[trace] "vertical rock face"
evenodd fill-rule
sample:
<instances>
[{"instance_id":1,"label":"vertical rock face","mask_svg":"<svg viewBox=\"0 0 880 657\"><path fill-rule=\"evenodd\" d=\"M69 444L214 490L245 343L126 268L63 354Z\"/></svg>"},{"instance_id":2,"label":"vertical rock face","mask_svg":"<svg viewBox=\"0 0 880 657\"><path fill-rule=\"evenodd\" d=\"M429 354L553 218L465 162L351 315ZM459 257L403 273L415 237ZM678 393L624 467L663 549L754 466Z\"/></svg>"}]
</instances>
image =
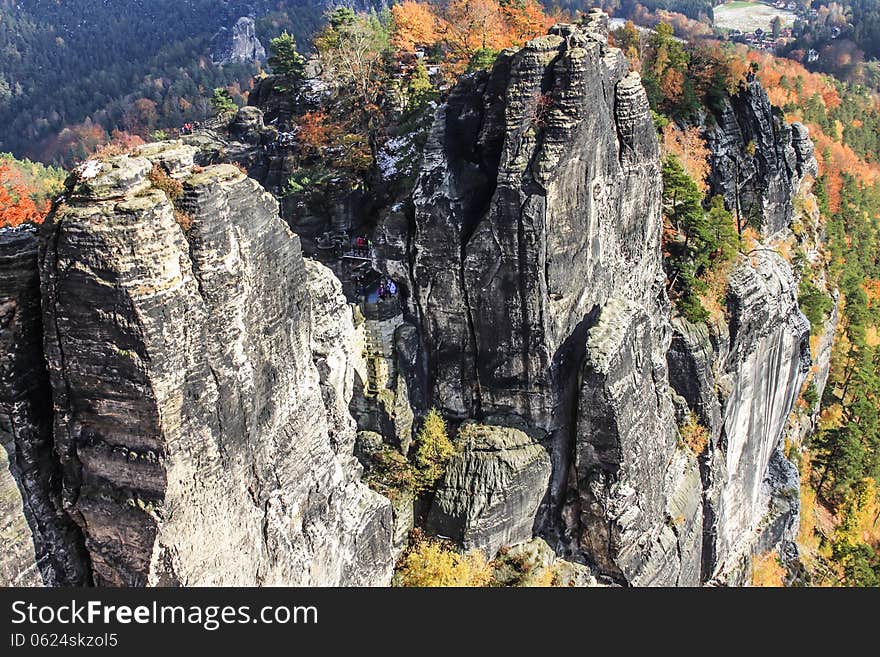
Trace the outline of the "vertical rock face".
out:
<instances>
[{"instance_id":1,"label":"vertical rock face","mask_svg":"<svg viewBox=\"0 0 880 657\"><path fill-rule=\"evenodd\" d=\"M575 465L577 473L581 515L581 541L603 570L636 585L697 585L700 581L700 556L702 529L700 480L694 459L677 447L677 434L667 387L664 362L652 360L655 327L645 309L636 303L613 300L604 307L598 322L589 332L587 358L581 383Z\"/></svg>"},{"instance_id":2,"label":"vertical rock face","mask_svg":"<svg viewBox=\"0 0 880 657\"><path fill-rule=\"evenodd\" d=\"M51 413L51 392L42 352L42 329L37 261L37 238L32 228L0 229L0 443L0 535L3 548L0 554L0 585L80 585L88 582L88 570L78 529L60 507L59 474L52 450Z\"/></svg>"},{"instance_id":3,"label":"vertical rock face","mask_svg":"<svg viewBox=\"0 0 880 657\"><path fill-rule=\"evenodd\" d=\"M298 240L278 218L276 202L232 165L192 169L193 149L173 145L104 162L98 176L78 183L48 219L41 266L46 352L54 397L56 447L63 470L63 504L82 530L96 583L114 585L378 584L389 581L391 516L388 502L359 483L360 468L352 455L355 427L346 409L351 392L351 315L332 278L322 268L304 264ZM176 214L165 193L151 186L148 175L156 161L185 189Z\"/></svg>"},{"instance_id":4,"label":"vertical rock face","mask_svg":"<svg viewBox=\"0 0 880 657\"><path fill-rule=\"evenodd\" d=\"M797 306L797 282L788 264L777 254L763 251L738 262L730 278L727 306L729 311L728 324L716 327L713 335L682 320L675 321L673 344L669 354L670 378L674 388L709 431L710 443L701 465L706 493L705 514L704 576L726 581L737 578L736 566L749 554L771 497L780 486L791 492L791 473L778 451L786 423L810 365L809 325Z\"/></svg>"},{"instance_id":5,"label":"vertical rock face","mask_svg":"<svg viewBox=\"0 0 880 657\"><path fill-rule=\"evenodd\" d=\"M415 217L412 244L412 287L429 358L433 401L448 413L463 418L509 413L548 433L553 469L547 504L535 527L563 531L608 573L628 583L695 583L699 581L700 491L696 462L678 449L665 369L665 353L670 337L660 254L660 154L645 93L636 74L628 72L622 53L608 45L602 21L595 14L582 26L559 25L515 54L503 54L490 74L461 83L437 114L414 195ZM622 389L635 380L635 399ZM560 515L575 519L559 528ZM578 372L586 361L581 385Z\"/></svg>"},{"instance_id":6,"label":"vertical rock face","mask_svg":"<svg viewBox=\"0 0 880 657\"><path fill-rule=\"evenodd\" d=\"M717 125L706 133L712 156L712 170L709 180L713 193L723 195L726 204L745 225L747 220L762 227L764 234L772 235L789 226L793 214L792 201L800 186L801 180L808 174L816 176L817 166L813 154L813 145L806 127L798 123L785 125L779 110L772 107L765 91L758 81L750 81L745 87L725 101L717 116Z\"/></svg>"},{"instance_id":7,"label":"vertical rock face","mask_svg":"<svg viewBox=\"0 0 880 657\"><path fill-rule=\"evenodd\" d=\"M762 487L771 458L779 445L785 425L810 365L809 324L797 306L797 283L787 263L777 254L764 252L751 262L736 269L730 280L728 298L730 343L727 359L727 376L718 381L725 393L722 399L723 426L714 482L718 492L716 550L718 563L729 559L726 555L744 551L750 547L754 532L767 507L768 498Z\"/></svg>"},{"instance_id":8,"label":"vertical rock face","mask_svg":"<svg viewBox=\"0 0 880 657\"><path fill-rule=\"evenodd\" d=\"M550 35L530 42L517 54L504 54L490 75L461 86L437 116L414 197L416 207L413 272L415 294L436 371L433 396L450 412L464 418L478 412L515 411L541 426L552 427L558 410L556 354L588 313L614 293L623 296L641 296L653 286L659 267L659 186L657 150L644 93L635 74L625 75L624 57L595 34L570 26L557 26Z\"/></svg>"},{"instance_id":9,"label":"vertical rock face","mask_svg":"<svg viewBox=\"0 0 880 657\"><path fill-rule=\"evenodd\" d=\"M224 27L211 39L211 56L214 64L225 64L233 62L251 63L262 62L266 61L266 51L256 35L256 26L253 18L247 17L240 17L235 23L231 29Z\"/></svg>"}]
</instances>

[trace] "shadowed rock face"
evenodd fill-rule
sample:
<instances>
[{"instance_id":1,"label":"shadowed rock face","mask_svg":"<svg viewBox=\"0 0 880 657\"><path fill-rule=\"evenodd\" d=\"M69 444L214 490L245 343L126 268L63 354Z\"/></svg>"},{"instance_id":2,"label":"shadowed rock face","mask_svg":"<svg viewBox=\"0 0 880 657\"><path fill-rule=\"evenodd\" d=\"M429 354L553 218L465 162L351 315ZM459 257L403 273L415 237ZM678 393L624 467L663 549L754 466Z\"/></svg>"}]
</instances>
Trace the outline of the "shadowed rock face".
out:
<instances>
[{"instance_id":1,"label":"shadowed rock face","mask_svg":"<svg viewBox=\"0 0 880 657\"><path fill-rule=\"evenodd\" d=\"M807 128L799 123L788 125L783 121L781 112L770 104L765 89L756 81L751 81L736 94L726 100L717 116L717 126L706 133L711 152L711 172L708 179L713 193L722 195L728 208L740 217L743 224L749 221L760 227L766 235L773 235L789 226L793 216L792 202L805 175L817 176L817 166L813 153L814 147Z\"/></svg>"},{"instance_id":2,"label":"shadowed rock face","mask_svg":"<svg viewBox=\"0 0 880 657\"><path fill-rule=\"evenodd\" d=\"M0 545L0 584L25 586L38 585L80 585L88 582L88 567L78 529L60 507L60 475L53 452L51 417L51 392L42 352L42 329L37 261L37 240L33 228L0 229L0 443Z\"/></svg>"},{"instance_id":3,"label":"shadowed rock face","mask_svg":"<svg viewBox=\"0 0 880 657\"><path fill-rule=\"evenodd\" d=\"M336 281L321 267L306 267L296 238L278 218L276 201L229 164L193 171L193 148L169 145L144 149L143 155L109 160L96 178L78 183L47 220L41 270L46 331L45 350L54 394L56 447L63 470L63 503L82 530L96 583L112 585L179 584L380 584L390 579L391 512L387 501L359 483L360 468L352 455L355 427L346 410L351 393L350 348L344 341L354 330ZM156 161L185 188L180 207L188 216L184 232L165 193L151 186L147 175Z\"/></svg>"}]
</instances>

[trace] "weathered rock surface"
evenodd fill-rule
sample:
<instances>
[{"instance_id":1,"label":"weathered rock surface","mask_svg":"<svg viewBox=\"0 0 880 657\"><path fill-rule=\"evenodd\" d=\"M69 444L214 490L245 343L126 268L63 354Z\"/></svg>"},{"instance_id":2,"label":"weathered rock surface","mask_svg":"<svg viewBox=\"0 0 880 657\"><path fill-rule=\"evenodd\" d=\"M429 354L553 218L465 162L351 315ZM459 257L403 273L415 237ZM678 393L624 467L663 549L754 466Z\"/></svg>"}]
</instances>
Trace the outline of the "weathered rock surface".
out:
<instances>
[{"instance_id":1,"label":"weathered rock surface","mask_svg":"<svg viewBox=\"0 0 880 657\"><path fill-rule=\"evenodd\" d=\"M89 169L48 220L40 255L44 336L40 325L33 236L17 242L0 233L0 268L14 262L14 275L0 283L0 430L9 460L0 480L0 529L12 548L0 561L5 579L26 582L116 584L383 584L412 527L426 511L428 529L490 553L519 542L513 553L570 584L593 585L592 567L603 581L627 585L740 583L752 550L790 544L797 521L797 472L779 451L782 432L809 365L806 324L797 307L797 282L785 260L761 249L735 265L724 317L699 326L671 316L660 255L660 153L644 89L619 51L607 45L607 19L595 12L579 25L559 25L518 52L504 52L491 72L465 76L436 114L411 198L380 219L374 266L400 279L404 307L389 316L355 317L330 269L302 258L299 239L278 219L278 206L258 185L222 161L241 162L271 190L280 193L294 160L273 145L279 133L255 106L240 110L223 134L205 130L181 143L151 145ZM768 236L782 231L796 214L791 200L816 169L807 129L783 124L756 83L750 83L723 107L708 137L714 161L710 184L737 213L758 218ZM454 457L434 499L385 498L365 488L354 450L365 465L386 449L406 453L415 417L433 405L462 424L463 450ZM676 426L693 412L708 432L707 447L697 456L684 446ZM155 163L184 185L176 208L148 179ZM350 215L362 198L353 193L328 200L334 216ZM296 227L307 244L328 222L304 215ZM274 102L269 121L281 126L286 106ZM265 83L253 92L252 103L274 91ZM322 94L315 88L288 102L299 103Z\"/></svg>"},{"instance_id":2,"label":"weathered rock surface","mask_svg":"<svg viewBox=\"0 0 880 657\"><path fill-rule=\"evenodd\" d=\"M726 554L744 552L751 543L756 524L763 517L768 501L762 486L772 456L778 447L788 418L810 365L809 324L797 306L797 282L788 264L776 253L760 252L751 262L736 269L731 276L727 305L730 313L727 375L718 381L722 392L723 424L717 470L713 478L718 496L708 495L717 500L716 562L723 563Z\"/></svg>"},{"instance_id":3,"label":"weathered rock surface","mask_svg":"<svg viewBox=\"0 0 880 657\"><path fill-rule=\"evenodd\" d=\"M636 74L628 72L623 54L608 45L601 15L594 15L582 26L560 25L515 53L502 54L491 73L461 82L437 113L413 197L415 209L411 262L414 305L426 345L432 401L451 416L483 418L496 414L514 414L532 427L548 432L553 469L549 493L535 523L536 530L562 531L602 567L629 583L694 583L699 581L700 489L696 462L680 452L666 382L665 353L670 335L660 256L660 179L659 150L645 93ZM611 394L618 372L596 369L594 385L578 391L581 361L600 362L599 340L587 340L587 330L617 312L608 305L626 308L609 352L626 351L620 377L639 377L639 409L624 395ZM616 457L587 457L590 449L617 442L625 444ZM646 497L624 519L630 489ZM672 509L683 526L680 537L666 525ZM598 478L611 487L618 474L623 482L612 491L592 488ZM560 514L575 519L566 527L558 527ZM615 539L601 536L616 522ZM565 501L570 486L576 501ZM635 438L647 436L644 450ZM619 428L610 418L619 414Z\"/></svg>"},{"instance_id":4,"label":"weathered rock surface","mask_svg":"<svg viewBox=\"0 0 880 657\"><path fill-rule=\"evenodd\" d=\"M694 458L680 449L663 364L651 361L655 328L645 310L635 302L612 300L603 308L597 324L589 331L586 362L581 385L575 462L580 498L580 541L604 572L635 585L696 585L700 583L700 556L702 540L702 516L700 479Z\"/></svg>"},{"instance_id":5,"label":"weathered rock surface","mask_svg":"<svg viewBox=\"0 0 880 657\"><path fill-rule=\"evenodd\" d=\"M350 311L335 282L322 267L304 263L297 239L278 218L276 202L234 167L223 164L179 175L185 190L179 206L189 219L186 232L176 223L174 209L164 193L151 187L146 175L159 155L110 159L95 179L77 185L47 221L41 266L46 352L55 404L55 442L63 469L63 505L82 530L96 583L109 585L182 584L380 584L389 582L391 566L391 514L388 502L359 482L360 468L352 454L356 428L346 409L351 390L352 350L345 342L353 330Z\"/></svg>"},{"instance_id":6,"label":"weathered rock surface","mask_svg":"<svg viewBox=\"0 0 880 657\"><path fill-rule=\"evenodd\" d=\"M33 228L23 227L18 229L0 229L0 444L0 537L3 548L0 554L0 586L81 585L89 581L88 568L78 528L61 508L58 466L53 453L51 410L51 390L42 352L42 328L37 260L37 239Z\"/></svg>"},{"instance_id":7,"label":"weathered rock surface","mask_svg":"<svg viewBox=\"0 0 880 657\"><path fill-rule=\"evenodd\" d=\"M808 129L800 123L789 125L783 121L781 112L770 104L766 92L757 80L753 80L724 102L716 117L717 125L705 133L711 152L711 171L709 180L713 193L722 195L729 209L740 217L743 225L749 221L761 226L765 235L773 235L790 225L793 214L792 200L799 190L801 182L806 175L817 176L817 166Z\"/></svg>"},{"instance_id":8,"label":"weathered rock surface","mask_svg":"<svg viewBox=\"0 0 880 657\"><path fill-rule=\"evenodd\" d=\"M266 62L266 51L256 34L255 20L247 16L238 18L231 28L221 27L211 40L211 57L214 64L225 64L234 62L245 63Z\"/></svg>"},{"instance_id":9,"label":"weathered rock surface","mask_svg":"<svg viewBox=\"0 0 880 657\"><path fill-rule=\"evenodd\" d=\"M675 335L669 355L671 384L709 431L709 447L701 463L705 495L704 577L725 581L756 545L757 533L777 488L784 487L788 496L791 476L769 476L771 459L785 460L778 452L788 418L810 365L809 325L797 306L797 282L789 265L778 255L762 249L749 259L742 258L731 274L727 303L729 322L714 326L712 333L681 320L675 321ZM775 472L788 472L788 468L778 463ZM786 517L796 525L796 511ZM781 528L776 533L782 537L788 530Z\"/></svg>"},{"instance_id":10,"label":"weathered rock surface","mask_svg":"<svg viewBox=\"0 0 880 657\"><path fill-rule=\"evenodd\" d=\"M536 438L517 428L480 424L469 422L461 426L458 433L459 452L450 460L444 479L437 492L428 519L428 529L439 535L446 536L460 543L467 549L479 548L492 557L502 546L515 544L532 538L537 510L549 483L551 464L546 450Z\"/></svg>"},{"instance_id":11,"label":"weathered rock surface","mask_svg":"<svg viewBox=\"0 0 880 657\"><path fill-rule=\"evenodd\" d=\"M559 557L549 545L542 538L534 538L526 542L515 545L496 558L493 570L493 577L495 581L504 586L531 587L586 587L599 586L589 567L581 563L570 561Z\"/></svg>"}]
</instances>

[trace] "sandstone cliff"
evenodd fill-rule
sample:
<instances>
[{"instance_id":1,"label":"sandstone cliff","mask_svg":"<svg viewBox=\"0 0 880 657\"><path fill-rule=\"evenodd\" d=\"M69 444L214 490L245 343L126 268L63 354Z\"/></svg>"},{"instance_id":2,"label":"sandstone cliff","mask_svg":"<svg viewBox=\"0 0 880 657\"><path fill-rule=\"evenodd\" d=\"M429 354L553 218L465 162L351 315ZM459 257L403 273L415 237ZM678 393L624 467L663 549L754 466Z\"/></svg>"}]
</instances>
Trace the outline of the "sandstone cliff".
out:
<instances>
[{"instance_id":1,"label":"sandstone cliff","mask_svg":"<svg viewBox=\"0 0 880 657\"><path fill-rule=\"evenodd\" d=\"M491 555L510 544L539 561L568 564L573 582L632 585L743 584L751 552L791 540L798 513L790 498L798 476L779 449L789 415L810 364L809 327L797 307L797 278L787 262L764 246L738 259L729 278L725 314L702 326L677 317L667 298L661 251L661 168L658 142L644 89L618 50L607 45L607 19L595 11L579 25L558 25L517 52L503 52L492 71L465 76L437 110L410 190L378 213L371 265L401 283L400 303L366 302L353 314L347 272L302 258L342 215L368 214L357 193L337 200L327 219L304 215L291 222L304 243L280 220L278 202L227 160L240 162L278 194L289 162L259 108L244 108L223 132L205 132L91 165L53 210L38 244L32 232L0 234L0 265L15 273L0 285L0 337L9 354L0 364L0 430L10 463L0 499L4 533L14 547L2 563L7 581L114 584L384 584L413 523ZM727 102L711 132L712 186L738 214L756 213L767 236L783 234L796 213L793 200L816 170L806 129L783 124L753 81ZM393 448L406 455L420 416L433 405L442 411L461 440L438 489L418 500L402 495L392 503L360 483L359 457ZM705 447L687 447L679 429L693 414L707 431Z\"/></svg>"},{"instance_id":2,"label":"sandstone cliff","mask_svg":"<svg viewBox=\"0 0 880 657\"><path fill-rule=\"evenodd\" d=\"M190 585L203 584L367 585L388 583L392 571L390 504L359 481L361 469L352 455L356 427L346 408L352 394L354 358L352 315L335 279L323 267L305 262L297 239L279 219L275 200L233 166L193 168L194 149L177 144L159 144L93 165L47 218L39 257L44 325L44 348L54 409L53 449L48 450L60 473L60 507L79 529L94 583L102 585ZM174 179L184 191L175 208L164 191ZM23 344L27 357L39 358L38 344ZM41 503L24 488L26 504Z\"/></svg>"},{"instance_id":3,"label":"sandstone cliff","mask_svg":"<svg viewBox=\"0 0 880 657\"><path fill-rule=\"evenodd\" d=\"M608 47L603 19L596 15L583 27L559 25L518 52L503 54L489 76L477 76L460 85L437 114L413 198L415 210L411 258L413 297L428 353L432 399L450 415L463 418L510 414L547 434L554 472L535 527L583 549L606 574L630 583L698 583L701 524L699 476L695 460L679 449L665 371L665 353L670 335L660 252L660 154L644 90L618 50ZM680 515L685 516L680 537L667 525ZM637 379L637 390L623 391L618 383Z\"/></svg>"},{"instance_id":4,"label":"sandstone cliff","mask_svg":"<svg viewBox=\"0 0 880 657\"><path fill-rule=\"evenodd\" d=\"M451 417L485 419L501 415L546 433L553 469L543 503L535 514L534 531L551 539L558 551L580 555L614 581L638 585L691 585L706 581L741 582L752 549L760 540L771 498L783 489L791 496L792 479L778 452L785 426L809 365L808 326L797 306L797 281L787 262L763 251L736 264L729 285L726 319L709 328L674 319L665 294L660 254L659 153L644 91L618 51L606 45L604 18L595 12L579 26L557 26L516 53L504 53L490 73L463 81L437 113L414 194L410 257L413 311L426 344L431 399ZM781 123L758 84L751 82L728 102L712 138L712 184L734 208L759 212L767 234L786 229L795 213L792 200L816 167L806 129ZM457 490L491 490L497 482L486 481L484 457L465 452L431 512L439 527L470 545L493 546L498 527L480 529L481 492L466 511ZM678 431L692 409L709 432L709 446L697 455L684 446ZM774 533L790 536L797 517L789 517ZM449 508L459 509L459 525L450 529ZM523 522L508 512L510 524Z\"/></svg>"},{"instance_id":5,"label":"sandstone cliff","mask_svg":"<svg viewBox=\"0 0 880 657\"><path fill-rule=\"evenodd\" d=\"M777 459L778 473L785 469L778 451L789 416L810 366L809 325L797 306L797 282L788 264L773 252L759 252L750 259L743 258L731 274L727 303L729 314L727 322L708 327L693 325L681 318L675 320L673 343L668 355L671 384L709 431L709 444L700 461L705 493L703 575L725 581L741 581L772 496L780 486L791 497L791 482L777 473L775 482L768 482L771 460ZM784 533L797 526L796 516L778 531Z\"/></svg>"},{"instance_id":6,"label":"sandstone cliff","mask_svg":"<svg viewBox=\"0 0 880 657\"><path fill-rule=\"evenodd\" d=\"M817 164L813 155L814 147L806 127L799 123L789 125L784 122L781 111L770 104L766 92L757 80L750 80L744 87L724 101L722 108L716 114L714 127L705 132L711 152L711 172L709 180L713 193L722 195L729 209L745 223L752 222L761 227L766 235L772 236L789 227L793 216L792 202L805 176L817 174Z\"/></svg>"},{"instance_id":7,"label":"sandstone cliff","mask_svg":"<svg viewBox=\"0 0 880 657\"><path fill-rule=\"evenodd\" d=\"M42 352L42 328L37 260L38 242L33 228L0 229L0 439L3 449L0 453L0 532L3 548L0 558L0 583L11 585L82 585L90 580L79 530L61 507L60 473L53 453L51 401L51 391Z\"/></svg>"},{"instance_id":8,"label":"sandstone cliff","mask_svg":"<svg viewBox=\"0 0 880 657\"><path fill-rule=\"evenodd\" d=\"M254 19L250 17L239 17L231 28L223 27L211 38L211 58L214 64L241 63L263 63L266 59L266 51L256 34L256 28Z\"/></svg>"}]
</instances>

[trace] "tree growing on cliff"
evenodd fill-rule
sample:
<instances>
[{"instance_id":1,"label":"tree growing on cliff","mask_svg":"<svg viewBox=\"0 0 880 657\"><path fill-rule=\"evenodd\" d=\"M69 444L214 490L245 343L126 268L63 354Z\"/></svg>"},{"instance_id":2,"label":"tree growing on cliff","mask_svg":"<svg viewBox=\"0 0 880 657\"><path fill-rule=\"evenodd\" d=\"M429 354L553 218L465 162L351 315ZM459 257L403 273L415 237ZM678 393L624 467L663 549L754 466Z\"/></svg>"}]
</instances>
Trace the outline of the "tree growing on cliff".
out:
<instances>
[{"instance_id":1,"label":"tree growing on cliff","mask_svg":"<svg viewBox=\"0 0 880 657\"><path fill-rule=\"evenodd\" d=\"M216 114L221 117L230 115L237 110L237 106L228 90L221 87L214 89L211 101L212 106Z\"/></svg>"},{"instance_id":2,"label":"tree growing on cliff","mask_svg":"<svg viewBox=\"0 0 880 657\"><path fill-rule=\"evenodd\" d=\"M805 272L801 279L799 286L799 290L798 303L802 311L810 322L811 326L811 333L818 334L822 331L825 318L831 310L833 303L830 297L816 286L810 278L809 272Z\"/></svg>"},{"instance_id":3,"label":"tree growing on cliff","mask_svg":"<svg viewBox=\"0 0 880 657\"><path fill-rule=\"evenodd\" d=\"M304 74L306 60L298 51L294 37L286 31L270 41L270 55L268 59L268 65L275 74L287 77L291 80L299 80Z\"/></svg>"},{"instance_id":4,"label":"tree growing on cliff","mask_svg":"<svg viewBox=\"0 0 880 657\"><path fill-rule=\"evenodd\" d=\"M735 257L739 247L739 238L732 215L724 206L723 198L717 196L712 199L707 210L703 208L704 198L697 182L687 173L678 158L673 154L668 154L663 161L664 255L664 264L668 272L669 290L680 312L691 321L698 322L708 320L709 314L698 295L709 288L702 278L711 267L717 267Z\"/></svg>"},{"instance_id":5,"label":"tree growing on cliff","mask_svg":"<svg viewBox=\"0 0 880 657\"><path fill-rule=\"evenodd\" d=\"M432 489L445 472L446 465L455 452L455 448L448 436L445 421L436 409L431 409L425 418L424 423L415 440L415 463L417 470L417 480L419 489L423 491Z\"/></svg>"}]
</instances>

